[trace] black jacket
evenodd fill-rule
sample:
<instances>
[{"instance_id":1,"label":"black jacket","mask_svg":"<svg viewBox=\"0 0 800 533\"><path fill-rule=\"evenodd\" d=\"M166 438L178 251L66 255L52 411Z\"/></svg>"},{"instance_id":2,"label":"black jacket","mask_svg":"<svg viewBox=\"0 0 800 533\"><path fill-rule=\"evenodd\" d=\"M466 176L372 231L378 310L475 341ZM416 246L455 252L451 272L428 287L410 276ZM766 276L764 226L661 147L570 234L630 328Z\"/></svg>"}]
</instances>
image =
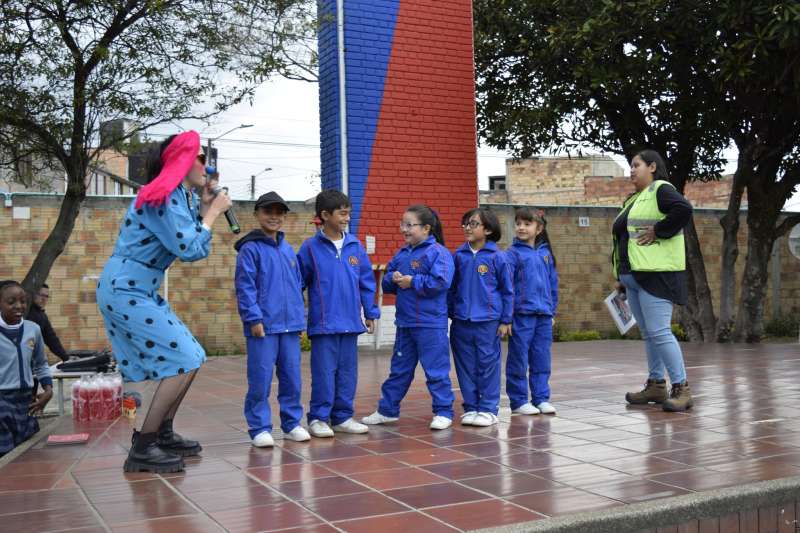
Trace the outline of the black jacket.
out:
<instances>
[{"instance_id":1,"label":"black jacket","mask_svg":"<svg viewBox=\"0 0 800 533\"><path fill-rule=\"evenodd\" d=\"M27 319L39 325L45 344L53 354L65 361L69 359L69 356L61 343L48 318L44 310L35 304L32 304L28 313Z\"/></svg>"}]
</instances>

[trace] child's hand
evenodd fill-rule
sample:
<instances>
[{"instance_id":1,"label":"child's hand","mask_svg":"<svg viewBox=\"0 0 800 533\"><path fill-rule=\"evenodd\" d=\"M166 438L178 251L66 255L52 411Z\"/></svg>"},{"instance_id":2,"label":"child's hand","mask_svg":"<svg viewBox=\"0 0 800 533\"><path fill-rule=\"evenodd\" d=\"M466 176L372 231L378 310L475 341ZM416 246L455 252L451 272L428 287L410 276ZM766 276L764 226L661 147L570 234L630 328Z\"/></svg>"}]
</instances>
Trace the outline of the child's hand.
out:
<instances>
[{"instance_id":1,"label":"child's hand","mask_svg":"<svg viewBox=\"0 0 800 533\"><path fill-rule=\"evenodd\" d=\"M30 403L29 407L28 414L33 415L37 412L42 411L51 398L53 394L52 390L52 386L45 386L44 392L38 395L35 400Z\"/></svg>"},{"instance_id":2,"label":"child's hand","mask_svg":"<svg viewBox=\"0 0 800 533\"><path fill-rule=\"evenodd\" d=\"M402 276L402 274L395 282L399 287L403 289L407 289L411 287L413 276L409 275Z\"/></svg>"},{"instance_id":3,"label":"child's hand","mask_svg":"<svg viewBox=\"0 0 800 533\"><path fill-rule=\"evenodd\" d=\"M497 331L497 335L502 338L502 337L511 336L512 334L512 325L510 324L500 324Z\"/></svg>"},{"instance_id":4,"label":"child's hand","mask_svg":"<svg viewBox=\"0 0 800 533\"><path fill-rule=\"evenodd\" d=\"M372 334L374 333L375 329L375 324L373 319L365 319L365 324L367 328L367 333Z\"/></svg>"},{"instance_id":5,"label":"child's hand","mask_svg":"<svg viewBox=\"0 0 800 533\"><path fill-rule=\"evenodd\" d=\"M265 337L265 332L263 324L259 322L260 323L254 324L251 327L251 334L252 336L261 338Z\"/></svg>"}]
</instances>

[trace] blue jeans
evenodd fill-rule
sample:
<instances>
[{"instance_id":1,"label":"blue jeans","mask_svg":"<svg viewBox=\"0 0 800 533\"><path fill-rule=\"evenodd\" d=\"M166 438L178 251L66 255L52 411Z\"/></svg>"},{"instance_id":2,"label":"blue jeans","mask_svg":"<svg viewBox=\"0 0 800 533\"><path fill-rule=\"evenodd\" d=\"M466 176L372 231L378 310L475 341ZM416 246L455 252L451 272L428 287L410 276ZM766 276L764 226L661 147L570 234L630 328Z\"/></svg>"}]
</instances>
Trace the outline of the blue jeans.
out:
<instances>
[{"instance_id":1,"label":"blue jeans","mask_svg":"<svg viewBox=\"0 0 800 533\"><path fill-rule=\"evenodd\" d=\"M686 373L681 349L671 329L672 302L652 295L642 288L631 274L621 274L620 281L626 288L627 298L634 316L638 324L642 337L645 342L648 362L649 378L657 380L664 379L664 368L669 375L672 384L686 382Z\"/></svg>"}]
</instances>

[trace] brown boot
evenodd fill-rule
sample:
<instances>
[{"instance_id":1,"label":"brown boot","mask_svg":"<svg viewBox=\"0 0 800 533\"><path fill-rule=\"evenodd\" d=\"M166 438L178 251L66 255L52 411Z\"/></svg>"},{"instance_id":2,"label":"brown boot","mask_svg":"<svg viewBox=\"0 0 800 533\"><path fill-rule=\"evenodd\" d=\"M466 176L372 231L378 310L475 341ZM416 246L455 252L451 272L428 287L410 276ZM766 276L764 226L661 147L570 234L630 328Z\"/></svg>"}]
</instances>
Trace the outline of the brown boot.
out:
<instances>
[{"instance_id":1,"label":"brown boot","mask_svg":"<svg viewBox=\"0 0 800 533\"><path fill-rule=\"evenodd\" d=\"M668 394L665 379L658 380L648 379L643 390L638 392L632 392L626 393L626 399L629 404L647 404L651 402L659 404L667 400Z\"/></svg>"},{"instance_id":2,"label":"brown boot","mask_svg":"<svg viewBox=\"0 0 800 533\"><path fill-rule=\"evenodd\" d=\"M672 388L670 394L670 398L663 402L663 411L676 412L685 411L693 406L693 402L688 381L684 381L683 383L678 383L672 384Z\"/></svg>"}]
</instances>

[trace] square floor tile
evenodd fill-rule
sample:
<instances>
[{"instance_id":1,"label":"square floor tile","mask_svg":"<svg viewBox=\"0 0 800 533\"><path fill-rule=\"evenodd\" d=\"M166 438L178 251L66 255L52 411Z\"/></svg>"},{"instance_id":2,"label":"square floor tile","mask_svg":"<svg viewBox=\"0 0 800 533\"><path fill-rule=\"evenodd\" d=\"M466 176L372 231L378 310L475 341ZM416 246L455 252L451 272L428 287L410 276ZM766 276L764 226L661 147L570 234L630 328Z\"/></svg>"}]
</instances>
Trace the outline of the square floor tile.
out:
<instances>
[{"instance_id":1,"label":"square floor tile","mask_svg":"<svg viewBox=\"0 0 800 533\"><path fill-rule=\"evenodd\" d=\"M457 530L437 520L416 512L406 512L395 514L347 521L337 522L335 526L349 533L405 533L409 532L418 533L453 533Z\"/></svg>"},{"instance_id":2,"label":"square floor tile","mask_svg":"<svg viewBox=\"0 0 800 533\"><path fill-rule=\"evenodd\" d=\"M312 463L295 463L266 467L249 468L245 472L251 476L269 484L276 484L284 482L312 479L335 476L334 472L318 464Z\"/></svg>"},{"instance_id":3,"label":"square floor tile","mask_svg":"<svg viewBox=\"0 0 800 533\"><path fill-rule=\"evenodd\" d=\"M112 533L222 533L224 530L212 520L206 516L197 515L189 516L172 517L117 525L112 528Z\"/></svg>"},{"instance_id":4,"label":"square floor tile","mask_svg":"<svg viewBox=\"0 0 800 533\"><path fill-rule=\"evenodd\" d=\"M427 509L427 513L462 530L467 530L497 527L543 519L544 515L524 509L505 501L499 500L486 500L481 501Z\"/></svg>"},{"instance_id":5,"label":"square floor tile","mask_svg":"<svg viewBox=\"0 0 800 533\"><path fill-rule=\"evenodd\" d=\"M503 497L519 494L552 490L564 486L559 483L529 474L520 472L511 472L498 475L462 480L461 484L466 485L477 490L488 493L494 496Z\"/></svg>"},{"instance_id":6,"label":"square floor tile","mask_svg":"<svg viewBox=\"0 0 800 533\"><path fill-rule=\"evenodd\" d=\"M276 490L291 499L299 500L365 492L369 492L369 488L354 482L344 477L338 476L328 477L281 483L273 485Z\"/></svg>"},{"instance_id":7,"label":"square floor tile","mask_svg":"<svg viewBox=\"0 0 800 533\"><path fill-rule=\"evenodd\" d=\"M352 474L347 477L360 483L380 491L421 485L441 483L447 480L443 478L420 468L412 467L404 467L406 468L382 471L378 471Z\"/></svg>"},{"instance_id":8,"label":"square floor tile","mask_svg":"<svg viewBox=\"0 0 800 533\"><path fill-rule=\"evenodd\" d=\"M593 494L573 488L561 488L557 490L510 497L509 501L546 516L556 516L576 512L604 509L623 505L622 502Z\"/></svg>"},{"instance_id":9,"label":"square floor tile","mask_svg":"<svg viewBox=\"0 0 800 533\"><path fill-rule=\"evenodd\" d=\"M332 522L402 512L409 509L377 492L364 493L315 499L303 501L303 505L326 520Z\"/></svg>"},{"instance_id":10,"label":"square floor tile","mask_svg":"<svg viewBox=\"0 0 800 533\"><path fill-rule=\"evenodd\" d=\"M386 495L398 500L404 503L410 507L420 509L430 507L447 505L490 498L489 496L455 483L438 483L440 484L425 485L399 489L384 491Z\"/></svg>"},{"instance_id":11,"label":"square floor tile","mask_svg":"<svg viewBox=\"0 0 800 533\"><path fill-rule=\"evenodd\" d=\"M226 531L233 533L251 533L255 531L272 531L293 528L301 528L304 532L306 527L317 525L323 522L313 514L296 503L289 502L277 504L256 506L242 509L230 510L211 513L211 517L222 525Z\"/></svg>"},{"instance_id":12,"label":"square floor tile","mask_svg":"<svg viewBox=\"0 0 800 533\"><path fill-rule=\"evenodd\" d=\"M472 459L474 460L459 461L423 466L422 468L442 477L449 479L456 480L494 475L512 471L510 469L499 464L479 459Z\"/></svg>"}]
</instances>

